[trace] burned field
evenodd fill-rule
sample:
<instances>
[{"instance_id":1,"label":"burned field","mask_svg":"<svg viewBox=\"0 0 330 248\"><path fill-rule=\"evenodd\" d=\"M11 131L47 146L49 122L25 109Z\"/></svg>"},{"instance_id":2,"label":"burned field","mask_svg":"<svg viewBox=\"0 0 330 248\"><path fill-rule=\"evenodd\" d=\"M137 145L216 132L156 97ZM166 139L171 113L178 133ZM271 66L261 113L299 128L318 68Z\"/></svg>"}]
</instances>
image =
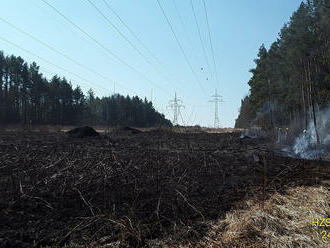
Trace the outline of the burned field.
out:
<instances>
[{"instance_id":1,"label":"burned field","mask_svg":"<svg viewBox=\"0 0 330 248\"><path fill-rule=\"evenodd\" d=\"M298 187L327 187L330 171L330 162L303 160L280 156L269 148L267 139L240 139L239 133L210 134L206 133L178 133L167 130L156 130L140 133L123 130L111 133L106 137L74 138L62 133L24 133L6 132L0 133L0 247L86 247L179 247L177 246L205 247L205 238L209 239L209 232L217 221L225 219L229 211L247 209L246 201L253 201L261 205L277 194L283 194ZM218 238L207 242L207 246L226 247L239 244L252 245L253 239L262 239L258 233L249 233L238 237L236 241L225 239L222 235L231 225L224 222L216 227Z\"/></svg>"}]
</instances>

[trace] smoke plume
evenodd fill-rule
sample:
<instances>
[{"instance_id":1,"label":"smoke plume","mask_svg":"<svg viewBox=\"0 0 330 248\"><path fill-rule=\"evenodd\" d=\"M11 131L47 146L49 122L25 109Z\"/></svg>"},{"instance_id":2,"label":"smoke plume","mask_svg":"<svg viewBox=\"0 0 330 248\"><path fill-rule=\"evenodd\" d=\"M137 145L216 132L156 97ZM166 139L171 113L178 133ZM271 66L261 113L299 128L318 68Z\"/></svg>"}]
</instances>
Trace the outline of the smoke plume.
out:
<instances>
[{"instance_id":1,"label":"smoke plume","mask_svg":"<svg viewBox=\"0 0 330 248\"><path fill-rule=\"evenodd\" d=\"M314 121L310 120L307 129L302 132L295 140L293 150L296 155L301 158L308 159L321 159L330 146L330 107L326 108L328 109L322 111L318 113L316 125L317 129L315 131ZM317 130L319 137L319 145L317 142L317 138L316 131Z\"/></svg>"}]
</instances>

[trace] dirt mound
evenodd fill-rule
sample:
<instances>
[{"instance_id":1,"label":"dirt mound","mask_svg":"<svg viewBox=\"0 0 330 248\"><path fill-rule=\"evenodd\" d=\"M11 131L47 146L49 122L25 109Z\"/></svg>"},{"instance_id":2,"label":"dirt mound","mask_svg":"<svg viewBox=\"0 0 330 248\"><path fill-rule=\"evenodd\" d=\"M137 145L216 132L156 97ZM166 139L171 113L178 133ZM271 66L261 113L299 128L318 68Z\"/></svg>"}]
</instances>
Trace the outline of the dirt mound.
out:
<instances>
[{"instance_id":1,"label":"dirt mound","mask_svg":"<svg viewBox=\"0 0 330 248\"><path fill-rule=\"evenodd\" d=\"M92 127L86 126L82 127L75 128L67 132L67 133L69 136L70 137L78 138L89 137L94 137L99 136L99 133L95 131Z\"/></svg>"}]
</instances>

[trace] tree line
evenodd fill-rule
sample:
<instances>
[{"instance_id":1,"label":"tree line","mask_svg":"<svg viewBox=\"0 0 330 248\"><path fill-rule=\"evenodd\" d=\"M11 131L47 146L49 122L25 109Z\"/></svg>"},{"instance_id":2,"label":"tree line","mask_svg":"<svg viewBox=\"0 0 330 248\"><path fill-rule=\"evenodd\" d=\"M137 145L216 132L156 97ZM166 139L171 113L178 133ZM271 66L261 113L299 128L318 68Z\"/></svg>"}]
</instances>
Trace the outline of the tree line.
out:
<instances>
[{"instance_id":1,"label":"tree line","mask_svg":"<svg viewBox=\"0 0 330 248\"><path fill-rule=\"evenodd\" d=\"M310 119L316 124L316 118L319 111L328 106L330 98L330 0L310 0L301 3L298 9L292 15L289 22L282 28L276 41L274 41L268 50L262 45L255 60L256 67L250 70L252 76L248 83L250 87L250 92L241 102L240 112L235 124L236 127L247 127L255 125L267 128L279 127L291 124L297 125L301 128L306 128Z\"/></svg>"},{"instance_id":2,"label":"tree line","mask_svg":"<svg viewBox=\"0 0 330 248\"><path fill-rule=\"evenodd\" d=\"M11 124L34 125L50 124L53 125L73 125L82 124L105 125L128 125L140 127L147 127L161 125L170 126L171 122L164 117L164 115L156 111L152 103L146 99L143 100L137 96L130 97L117 94L105 97L99 98L90 89L85 96L79 86L73 88L69 81L56 75L49 80L39 72L39 68L35 62L29 64L20 57L13 56L6 56L0 50L0 124L4 125Z\"/></svg>"}]
</instances>

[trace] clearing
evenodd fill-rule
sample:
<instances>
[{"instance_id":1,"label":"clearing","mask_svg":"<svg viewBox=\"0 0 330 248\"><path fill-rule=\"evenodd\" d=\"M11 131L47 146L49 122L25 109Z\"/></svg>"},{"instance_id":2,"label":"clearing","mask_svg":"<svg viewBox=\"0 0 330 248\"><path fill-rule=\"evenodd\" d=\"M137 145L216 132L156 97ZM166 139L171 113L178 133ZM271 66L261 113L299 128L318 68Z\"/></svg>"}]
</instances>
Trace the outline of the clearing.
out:
<instances>
[{"instance_id":1,"label":"clearing","mask_svg":"<svg viewBox=\"0 0 330 248\"><path fill-rule=\"evenodd\" d=\"M63 133L37 132L0 132L0 247L104 247L277 247L296 247L300 245L311 247L328 247L330 240L323 240L321 234L323 227L312 227L312 218L327 218L330 214L329 199L330 193L328 185L330 172L330 163L325 161L305 160L284 157L270 149L268 139L240 139L239 133L180 133L165 129L134 133L123 130L114 131L107 136L84 138L71 138Z\"/></svg>"}]
</instances>

